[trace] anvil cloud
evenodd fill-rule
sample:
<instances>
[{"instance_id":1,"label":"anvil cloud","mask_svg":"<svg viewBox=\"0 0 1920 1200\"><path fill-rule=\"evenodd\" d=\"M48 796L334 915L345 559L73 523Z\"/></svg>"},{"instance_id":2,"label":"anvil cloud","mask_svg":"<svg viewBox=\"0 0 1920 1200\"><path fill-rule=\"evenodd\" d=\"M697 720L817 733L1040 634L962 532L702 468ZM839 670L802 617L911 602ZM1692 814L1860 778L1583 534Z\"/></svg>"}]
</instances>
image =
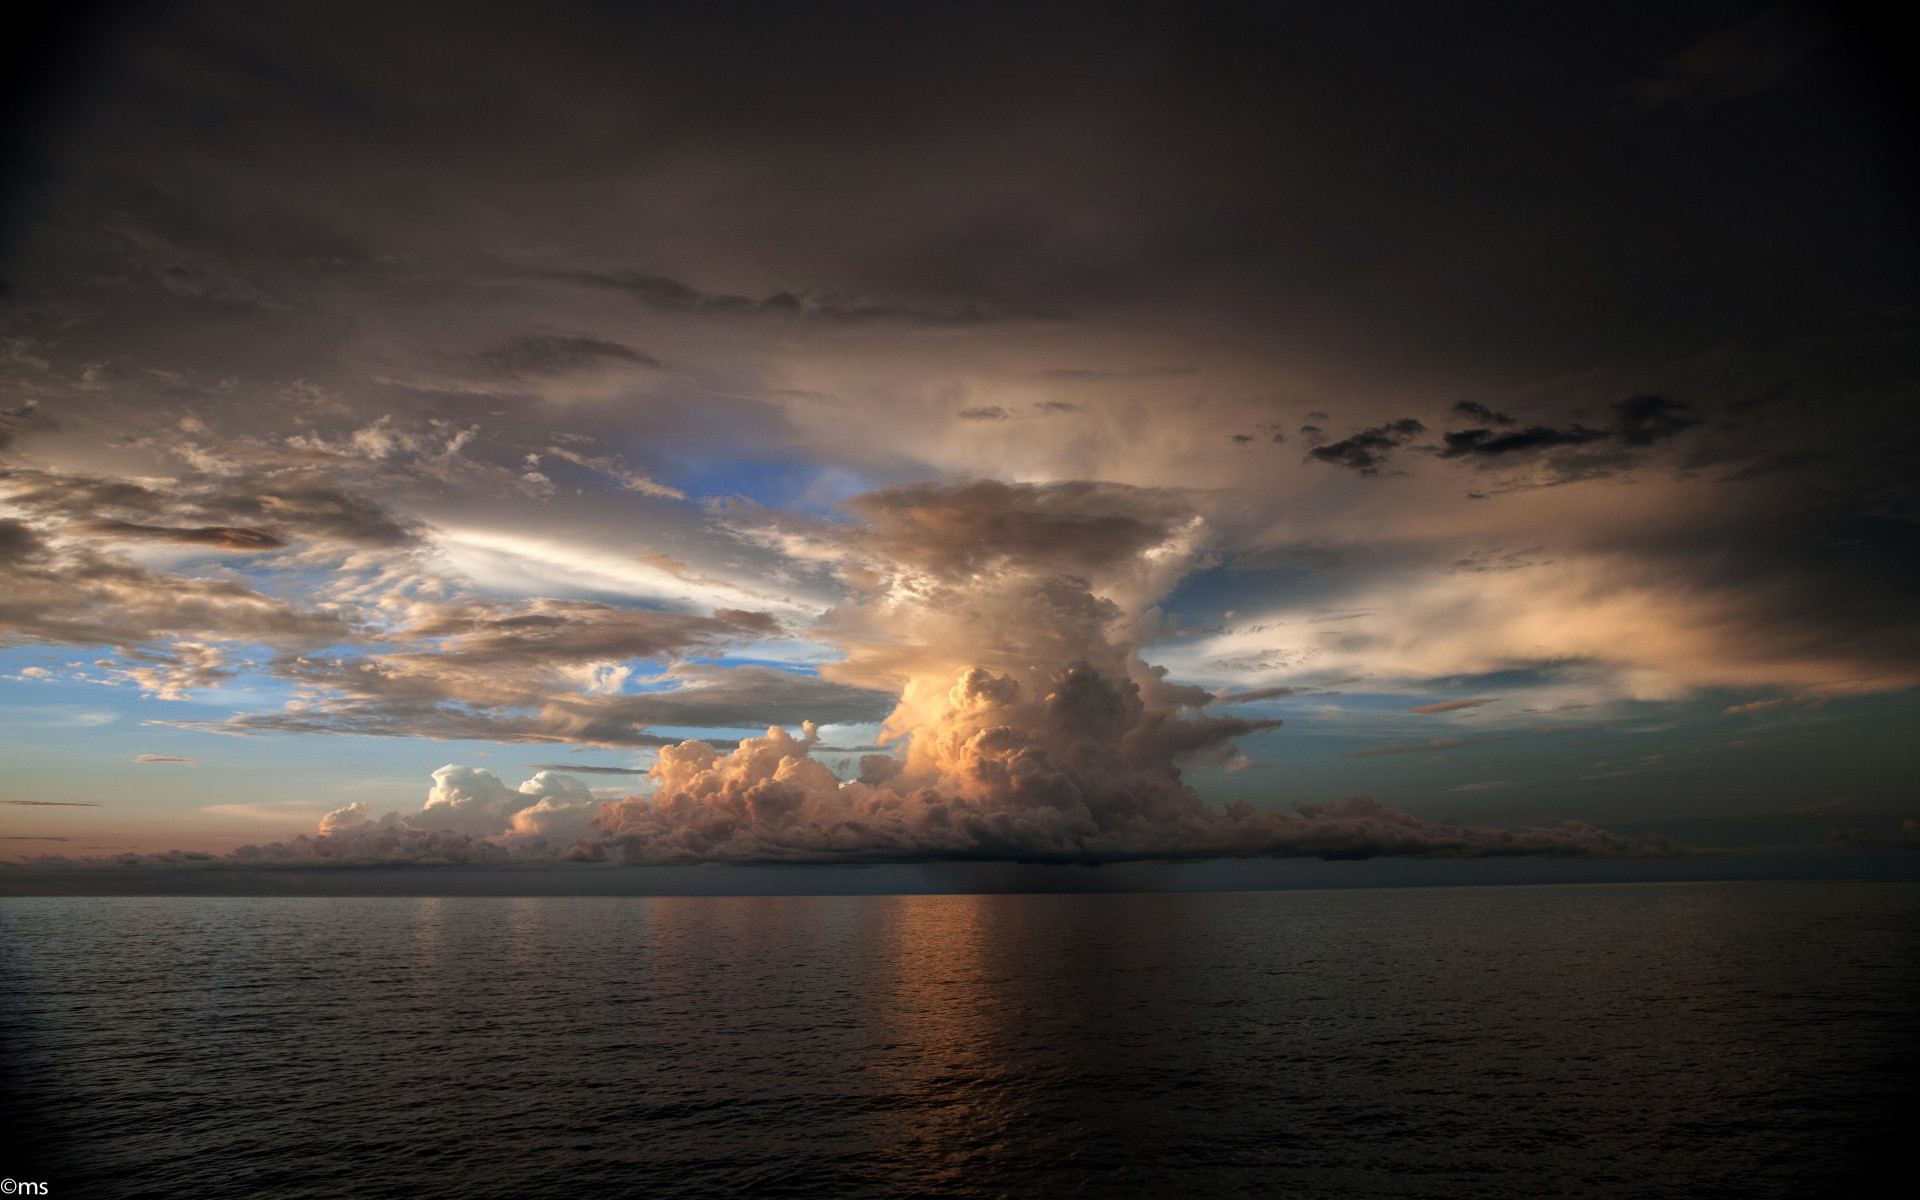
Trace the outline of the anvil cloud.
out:
<instances>
[{"instance_id":1,"label":"anvil cloud","mask_svg":"<svg viewBox=\"0 0 1920 1200\"><path fill-rule=\"evenodd\" d=\"M1869 30L1799 5L1576 3L1534 13L1287 4L946 5L167 3L130 6L66 46L67 77L18 124L0 212L0 699L27 762L7 834L260 862L1102 860L1157 857L1671 853L1659 835L1840 854L1899 840L1902 729L1920 676L1909 136ZM636 780L633 797L546 767L525 786L477 764L538 759ZM1838 797L1862 798L1850 841L1806 815ZM415 783L452 758L429 804L413 808Z\"/></svg>"}]
</instances>

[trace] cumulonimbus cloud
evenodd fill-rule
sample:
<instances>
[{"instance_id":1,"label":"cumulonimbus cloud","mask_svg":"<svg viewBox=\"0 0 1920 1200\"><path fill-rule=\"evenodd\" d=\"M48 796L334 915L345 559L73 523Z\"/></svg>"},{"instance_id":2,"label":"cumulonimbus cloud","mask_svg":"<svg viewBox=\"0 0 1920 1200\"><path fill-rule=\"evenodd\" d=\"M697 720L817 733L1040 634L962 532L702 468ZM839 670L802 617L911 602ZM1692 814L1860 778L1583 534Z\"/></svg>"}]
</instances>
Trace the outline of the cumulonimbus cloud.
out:
<instances>
[{"instance_id":1,"label":"cumulonimbus cloud","mask_svg":"<svg viewBox=\"0 0 1920 1200\"><path fill-rule=\"evenodd\" d=\"M891 488L855 499L856 524L767 519L751 533L836 570L850 593L824 624L846 656L823 670L828 683L897 696L882 739L899 753L867 755L848 781L811 756L819 736L810 722L798 737L777 726L726 751L696 740L660 747L649 794L602 803L578 780L547 770L513 790L486 771L446 766L420 812L377 816L362 802L328 815L318 835L213 861L237 865L398 862L417 850L421 861L499 862L548 858L640 864L711 862L898 862L996 859L1055 863L1263 856L1669 855L1688 852L1663 838L1625 838L1576 822L1534 829L1471 828L1425 821L1362 796L1280 812L1239 803L1215 810L1181 780L1182 764L1250 765L1234 740L1276 729L1282 722L1202 712L1225 697L1173 682L1138 656L1146 608L1205 553L1205 526L1181 493L1098 484L1014 485L988 482ZM457 626L466 654L490 665L538 629L488 615ZM620 706L645 701L644 695L604 698Z\"/></svg>"},{"instance_id":2,"label":"cumulonimbus cloud","mask_svg":"<svg viewBox=\"0 0 1920 1200\"><path fill-rule=\"evenodd\" d=\"M1008 861L1079 864L1234 857L1312 857L1334 860L1395 856L1470 858L1517 856L1620 857L1676 856L1698 853L1661 837L1627 838L1575 820L1548 827L1505 829L1426 821L1362 795L1288 811L1262 811L1241 802L1217 811L1163 776L1126 796L1085 791L1064 772L991 779L963 796L928 787L904 791L898 773L867 771L878 782L844 781L809 755L818 734L809 726L798 739L777 727L725 754L694 740L662 751L651 795L601 803L577 780L546 770L512 790L488 771L450 765L436 772L427 802L418 812L376 814L360 801L323 817L319 833L222 855L176 851L85 859L38 857L27 862L37 867L275 868L582 863L617 865Z\"/></svg>"}]
</instances>

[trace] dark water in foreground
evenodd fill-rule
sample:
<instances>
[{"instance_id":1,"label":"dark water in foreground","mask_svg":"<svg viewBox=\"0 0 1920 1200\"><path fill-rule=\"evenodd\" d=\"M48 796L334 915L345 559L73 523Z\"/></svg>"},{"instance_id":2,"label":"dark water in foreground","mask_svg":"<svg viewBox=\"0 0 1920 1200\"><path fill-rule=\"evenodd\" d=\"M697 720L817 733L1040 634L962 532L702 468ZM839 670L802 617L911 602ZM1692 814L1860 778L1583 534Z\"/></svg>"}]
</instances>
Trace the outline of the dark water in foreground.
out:
<instances>
[{"instance_id":1,"label":"dark water in foreground","mask_svg":"<svg viewBox=\"0 0 1920 1200\"><path fill-rule=\"evenodd\" d=\"M1913 884L1760 883L1207 894L753 898L19 898L0 903L0 984L13 1116L0 1173L67 1197L1135 1197L1801 1197L1888 1195L1862 1173L1911 1134L1919 891Z\"/></svg>"}]
</instances>

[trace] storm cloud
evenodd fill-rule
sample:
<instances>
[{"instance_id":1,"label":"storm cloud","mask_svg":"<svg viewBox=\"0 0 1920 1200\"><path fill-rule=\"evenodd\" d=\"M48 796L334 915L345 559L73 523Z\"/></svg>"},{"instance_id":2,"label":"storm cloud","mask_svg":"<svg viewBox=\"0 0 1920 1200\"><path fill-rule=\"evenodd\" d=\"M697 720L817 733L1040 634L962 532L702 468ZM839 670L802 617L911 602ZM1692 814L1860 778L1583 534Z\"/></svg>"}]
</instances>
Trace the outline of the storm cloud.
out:
<instances>
[{"instance_id":1,"label":"storm cloud","mask_svg":"<svg viewBox=\"0 0 1920 1200\"><path fill-rule=\"evenodd\" d=\"M1373 779L1453 749L1517 754L1524 705L1660 710L1662 723L1778 697L1767 716L1840 718L1920 682L1913 400L1910 139L1869 50L1838 16L1584 0L1539 14L1298 4L898 5L306 4L127 6L34 129L6 213L0 334L0 636L20 713L40 713L52 688L97 688L179 737L264 756L286 743L203 736L431 739L663 751L650 792L581 835L612 860L770 857L1315 853L1348 847L1495 845L1352 805L1308 816L1288 762L1308 758L1356 777L1315 795L1397 792ZM350 849L345 828L258 854L289 862L497 861L496 834L383 825L380 805ZM839 744L888 750L853 783L822 780L806 721ZM1429 727L1491 695L1469 718L1487 737L1424 739ZM524 802L466 780L491 814ZM1887 742L1836 770L1884 770Z\"/></svg>"},{"instance_id":2,"label":"storm cloud","mask_svg":"<svg viewBox=\"0 0 1920 1200\"><path fill-rule=\"evenodd\" d=\"M726 752L697 739L659 747L650 793L592 807L585 788L549 769L512 791L487 771L446 766L420 813L377 816L362 802L328 816L317 839L247 852L229 865L263 865L266 860L391 861L428 832L504 838L513 844L577 834L559 856L650 864L688 862L904 862L990 859L1091 863L1145 859L1316 856L1672 855L1691 852L1664 839L1623 838L1580 823L1512 830L1433 824L1359 796L1330 805L1264 811L1242 801L1218 811L1182 781L1181 765L1207 761L1235 770L1251 765L1234 741L1280 728L1282 721L1194 712L1233 699L1174 684L1138 656L1142 612L1204 552L1200 518L1179 493L1084 483L1017 485L983 481L940 487L922 484L867 493L847 505L862 520L850 526L767 516L754 532L837 569L851 592L826 622L845 654L825 681L752 667L680 669L689 685L662 693L548 700L544 721L565 714L569 740L634 745L635 730L670 713L687 724L726 724L780 702L779 689L796 688L795 703L832 711L831 687L890 700L884 735L905 752L862 759L860 778L848 783L811 756L819 735L809 720L798 738L776 726ZM489 666L498 658L498 617L446 621L423 628L478 638ZM418 840L424 861L437 861L486 852L466 843ZM1442 738L1419 749L1470 744ZM881 715L858 707L841 720ZM1237 699L1270 699L1278 688Z\"/></svg>"}]
</instances>

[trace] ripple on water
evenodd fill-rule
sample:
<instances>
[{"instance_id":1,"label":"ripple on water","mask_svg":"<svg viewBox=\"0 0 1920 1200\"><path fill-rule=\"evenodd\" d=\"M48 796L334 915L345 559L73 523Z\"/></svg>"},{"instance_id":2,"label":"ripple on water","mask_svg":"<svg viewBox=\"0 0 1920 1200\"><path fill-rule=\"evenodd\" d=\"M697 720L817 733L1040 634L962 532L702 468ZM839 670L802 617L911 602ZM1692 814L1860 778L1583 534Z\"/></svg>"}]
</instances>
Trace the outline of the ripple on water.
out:
<instances>
[{"instance_id":1,"label":"ripple on water","mask_svg":"<svg viewBox=\"0 0 1920 1200\"><path fill-rule=\"evenodd\" d=\"M1859 1195L1870 1156L1892 1147L1914 1079L1917 890L1911 885L1796 883L1216 894L749 898L21 898L0 905L0 986L18 1146L5 1170L89 1197L821 1197L1792 1197Z\"/></svg>"}]
</instances>

